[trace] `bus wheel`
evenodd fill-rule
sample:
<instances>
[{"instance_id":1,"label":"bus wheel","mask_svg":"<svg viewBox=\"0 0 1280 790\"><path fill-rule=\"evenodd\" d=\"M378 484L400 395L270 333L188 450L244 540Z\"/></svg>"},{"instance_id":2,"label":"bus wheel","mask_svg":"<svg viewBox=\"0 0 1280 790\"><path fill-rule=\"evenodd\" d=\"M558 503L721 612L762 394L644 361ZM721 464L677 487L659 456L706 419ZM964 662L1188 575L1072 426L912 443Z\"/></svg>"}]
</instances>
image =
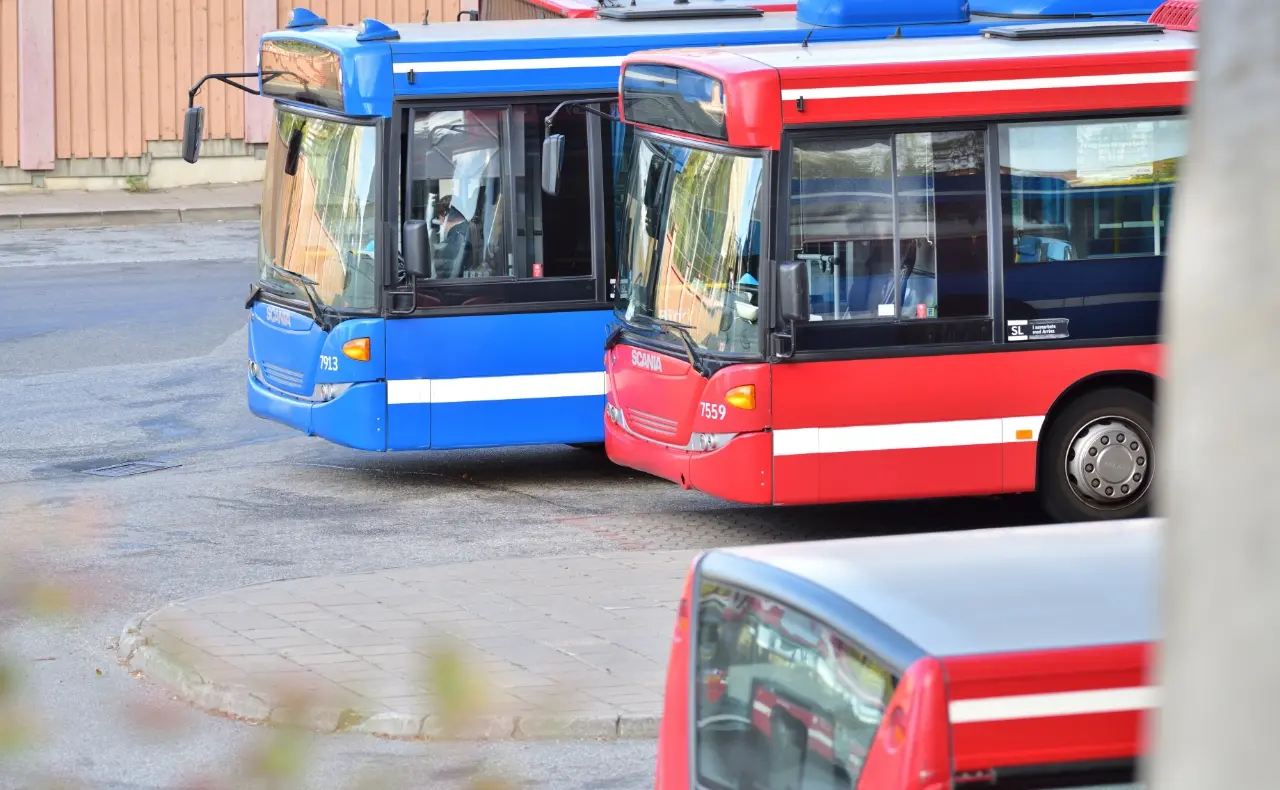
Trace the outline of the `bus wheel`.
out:
<instances>
[{"instance_id":1,"label":"bus wheel","mask_svg":"<svg viewBox=\"0 0 1280 790\"><path fill-rule=\"evenodd\" d=\"M572 448L591 452L602 453L605 451L605 446L603 442L597 443L573 443L568 445Z\"/></svg>"},{"instance_id":2,"label":"bus wheel","mask_svg":"<svg viewBox=\"0 0 1280 790\"><path fill-rule=\"evenodd\" d=\"M1040 456L1039 487L1044 508L1052 518L1064 522L1141 517L1149 511L1151 494L1153 402L1149 399L1129 389L1105 389L1088 393L1073 402L1049 425Z\"/></svg>"}]
</instances>

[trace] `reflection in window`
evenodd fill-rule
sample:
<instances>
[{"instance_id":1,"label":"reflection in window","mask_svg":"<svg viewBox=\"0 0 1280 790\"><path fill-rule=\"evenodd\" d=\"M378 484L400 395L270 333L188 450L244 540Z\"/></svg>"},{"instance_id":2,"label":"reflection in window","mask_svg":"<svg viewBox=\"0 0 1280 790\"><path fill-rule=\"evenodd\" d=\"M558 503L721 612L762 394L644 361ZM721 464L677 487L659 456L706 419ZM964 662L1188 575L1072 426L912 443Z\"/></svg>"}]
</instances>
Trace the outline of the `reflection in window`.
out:
<instances>
[{"instance_id":1,"label":"reflection in window","mask_svg":"<svg viewBox=\"0 0 1280 790\"><path fill-rule=\"evenodd\" d=\"M953 131L801 142L793 150L790 221L791 255L809 265L813 320L884 319L892 320L986 316L989 312L984 135L978 131Z\"/></svg>"},{"instance_id":2,"label":"reflection in window","mask_svg":"<svg viewBox=\"0 0 1280 790\"><path fill-rule=\"evenodd\" d=\"M1179 162L1186 150L1186 127L1182 118L1005 125L1000 128L1006 306L1008 319L1067 318L1064 330L1071 338L1139 337L1156 335L1173 190Z\"/></svg>"},{"instance_id":3,"label":"reflection in window","mask_svg":"<svg viewBox=\"0 0 1280 790\"><path fill-rule=\"evenodd\" d=\"M410 217L429 221L432 250L432 278L445 279L515 276L514 267L506 249L503 226L503 110L456 110L426 113L415 117Z\"/></svg>"},{"instance_id":4,"label":"reflection in window","mask_svg":"<svg viewBox=\"0 0 1280 790\"><path fill-rule=\"evenodd\" d=\"M375 306L377 289L374 259L377 185L373 181L378 137L374 128L310 117L278 109L276 125L268 147L262 207L260 247L261 277L271 288L304 298L295 286L271 273L270 265L305 276L316 282L317 295L328 305L365 310ZM289 163L294 174L285 171Z\"/></svg>"},{"instance_id":5,"label":"reflection in window","mask_svg":"<svg viewBox=\"0 0 1280 790\"><path fill-rule=\"evenodd\" d=\"M754 790L758 788L787 788L791 790L848 790L856 784L862 765L898 680L888 669L819 622L767 598L708 583L702 586L698 612L696 724L696 767L699 786L721 790Z\"/></svg>"}]
</instances>

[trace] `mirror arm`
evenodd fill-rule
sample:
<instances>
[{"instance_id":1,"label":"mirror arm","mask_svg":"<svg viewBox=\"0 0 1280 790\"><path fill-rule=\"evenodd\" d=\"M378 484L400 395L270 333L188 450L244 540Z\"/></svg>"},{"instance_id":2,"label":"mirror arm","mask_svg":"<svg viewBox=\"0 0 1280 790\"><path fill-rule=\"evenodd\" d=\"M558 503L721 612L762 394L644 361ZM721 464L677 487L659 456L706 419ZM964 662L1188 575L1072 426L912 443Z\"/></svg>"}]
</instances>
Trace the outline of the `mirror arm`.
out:
<instances>
[{"instance_id":1,"label":"mirror arm","mask_svg":"<svg viewBox=\"0 0 1280 790\"><path fill-rule=\"evenodd\" d=\"M194 106L195 97L205 82L211 79L216 80L250 94L262 96L261 88L255 89L234 80L259 77L259 72L247 72L245 73L220 73L208 74L201 78L189 91L189 108ZM268 81L283 72L270 72L263 82Z\"/></svg>"},{"instance_id":2,"label":"mirror arm","mask_svg":"<svg viewBox=\"0 0 1280 790\"><path fill-rule=\"evenodd\" d=\"M608 100L594 99L578 100L567 100L558 105L547 117L544 121L544 137L549 135L555 119L562 109L569 107L574 107L589 114L595 115L610 121L617 120L615 116L596 109L589 105L600 103Z\"/></svg>"}]
</instances>

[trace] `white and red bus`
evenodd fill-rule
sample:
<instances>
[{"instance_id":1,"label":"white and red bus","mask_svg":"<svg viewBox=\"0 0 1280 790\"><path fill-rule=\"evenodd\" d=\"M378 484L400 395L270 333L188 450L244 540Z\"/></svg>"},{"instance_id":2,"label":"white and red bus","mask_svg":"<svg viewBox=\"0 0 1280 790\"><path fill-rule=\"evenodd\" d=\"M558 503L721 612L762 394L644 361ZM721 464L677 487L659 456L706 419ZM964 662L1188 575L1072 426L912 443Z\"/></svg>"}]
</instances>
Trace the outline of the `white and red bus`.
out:
<instances>
[{"instance_id":1,"label":"white and red bus","mask_svg":"<svg viewBox=\"0 0 1280 790\"><path fill-rule=\"evenodd\" d=\"M1170 0L1147 22L1056 22L992 27L979 37L921 41L908 39L637 53L625 58L620 89L623 116L637 134L626 205L616 329L607 342L606 447L614 461L723 498L746 503L796 504L1038 492L1051 516L1064 522L1145 515L1152 493L1153 405L1161 370L1160 307L1173 187L1186 146L1185 108L1195 76L1195 3Z\"/></svg>"},{"instance_id":2,"label":"white and red bus","mask_svg":"<svg viewBox=\"0 0 1280 790\"><path fill-rule=\"evenodd\" d=\"M1146 519L814 542L715 550L698 557L688 575L671 649L658 751L656 790L980 790L984 788L1136 790L1146 713L1158 703L1148 675L1155 634L1160 522Z\"/></svg>"}]
</instances>

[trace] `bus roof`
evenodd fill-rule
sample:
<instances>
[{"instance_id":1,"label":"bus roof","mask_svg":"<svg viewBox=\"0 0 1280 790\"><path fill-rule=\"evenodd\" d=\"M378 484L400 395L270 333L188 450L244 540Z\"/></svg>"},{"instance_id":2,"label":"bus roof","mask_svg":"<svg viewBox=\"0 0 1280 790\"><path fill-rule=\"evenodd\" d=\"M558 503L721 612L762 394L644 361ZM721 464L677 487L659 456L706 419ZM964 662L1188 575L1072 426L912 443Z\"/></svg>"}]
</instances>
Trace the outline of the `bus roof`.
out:
<instances>
[{"instance_id":1,"label":"bus roof","mask_svg":"<svg viewBox=\"0 0 1280 790\"><path fill-rule=\"evenodd\" d=\"M940 39L825 42L806 47L779 45L664 50L631 54L624 61L624 70L645 65L709 77L723 87L725 142L745 147L778 148L782 126L918 118L959 118L1100 109L1151 109L1183 106L1195 77L1192 62L1196 47L1195 33L1137 27L1125 34L1082 36L1066 22L1016 27L1008 23L987 27L983 35ZM1044 37L1004 38L1031 28L1037 28Z\"/></svg>"},{"instance_id":2,"label":"bus roof","mask_svg":"<svg viewBox=\"0 0 1280 790\"><path fill-rule=\"evenodd\" d=\"M326 109L363 117L389 117L394 99L616 91L622 58L640 50L779 44L795 46L807 38L811 42L973 35L992 25L1009 23L1007 18L972 15L960 1L966 22L941 22L896 0L854 4L870 10L872 23L827 27L805 24L791 11L740 17L695 17L683 19L545 19L474 23L387 25L375 22L366 27L306 25L266 34L263 38L263 59L272 48L288 48L294 73L327 73L332 85L322 92L309 91L311 104L322 94L330 97ZM1131 16L1143 19L1156 4L1156 0L1074 0L1086 6L1144 5L1145 12ZM278 86L273 96L296 101L302 90ZM330 62L299 67L299 52L306 58ZM1017 5L1018 0L988 0L988 5ZM900 8L891 24L884 8ZM936 4L945 0L917 0L918 5ZM1052 4L1051 0L1028 0L1032 3ZM611 11L626 12L628 7L620 5Z\"/></svg>"},{"instance_id":3,"label":"bus roof","mask_svg":"<svg viewBox=\"0 0 1280 790\"><path fill-rule=\"evenodd\" d=\"M702 561L703 572L729 583L753 587L753 579L772 579L764 593L804 609L803 590L817 588L838 597L916 645L923 653L940 658L1147 643L1156 639L1157 554L1161 523L1154 519L1119 522L1026 527L767 545L711 551Z\"/></svg>"}]
</instances>

